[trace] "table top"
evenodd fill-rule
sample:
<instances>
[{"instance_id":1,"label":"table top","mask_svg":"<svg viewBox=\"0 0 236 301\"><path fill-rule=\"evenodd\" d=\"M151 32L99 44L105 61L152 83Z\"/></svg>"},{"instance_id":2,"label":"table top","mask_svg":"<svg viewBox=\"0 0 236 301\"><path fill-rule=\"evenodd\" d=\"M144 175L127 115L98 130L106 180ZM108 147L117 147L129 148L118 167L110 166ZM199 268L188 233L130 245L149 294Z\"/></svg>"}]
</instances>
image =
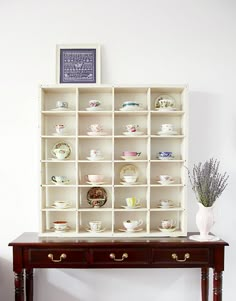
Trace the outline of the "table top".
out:
<instances>
[{"instance_id":1,"label":"table top","mask_svg":"<svg viewBox=\"0 0 236 301\"><path fill-rule=\"evenodd\" d=\"M216 241L194 241L189 239L189 236L200 234L193 232L189 232L186 237L168 237L148 238L144 237L130 238L113 238L95 237L97 238L89 237L84 238L72 237L42 237L36 232L26 232L17 237L16 239L9 243L9 246L15 246L19 247L21 246L25 247L29 246L38 246L42 245L44 246L57 245L82 246L86 246L90 247L94 245L99 246L109 246L136 245L145 246L143 245L156 246L166 246L170 245L171 247L175 246L180 246L181 243L185 246L193 246L206 245L217 246L221 245L224 246L228 246L228 243L221 239Z\"/></svg>"}]
</instances>

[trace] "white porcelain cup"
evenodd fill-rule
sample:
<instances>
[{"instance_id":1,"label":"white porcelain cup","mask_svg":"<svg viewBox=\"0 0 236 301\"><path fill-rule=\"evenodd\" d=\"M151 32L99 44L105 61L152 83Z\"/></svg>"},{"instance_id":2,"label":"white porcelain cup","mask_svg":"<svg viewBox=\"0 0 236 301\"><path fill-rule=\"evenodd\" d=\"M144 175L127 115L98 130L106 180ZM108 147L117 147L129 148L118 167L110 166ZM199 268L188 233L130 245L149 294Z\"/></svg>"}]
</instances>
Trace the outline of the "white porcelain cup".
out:
<instances>
[{"instance_id":1,"label":"white porcelain cup","mask_svg":"<svg viewBox=\"0 0 236 301\"><path fill-rule=\"evenodd\" d=\"M89 127L89 129L93 132L98 133L96 132L101 132L102 130L102 126L98 124L91 124Z\"/></svg>"},{"instance_id":2,"label":"white porcelain cup","mask_svg":"<svg viewBox=\"0 0 236 301\"><path fill-rule=\"evenodd\" d=\"M90 220L89 225L90 230L95 232L100 231L102 226L102 222L100 221L91 221Z\"/></svg>"},{"instance_id":3,"label":"white porcelain cup","mask_svg":"<svg viewBox=\"0 0 236 301\"><path fill-rule=\"evenodd\" d=\"M56 108L58 108L67 109L68 107L68 102L64 101L57 101L56 104Z\"/></svg>"},{"instance_id":4,"label":"white porcelain cup","mask_svg":"<svg viewBox=\"0 0 236 301\"><path fill-rule=\"evenodd\" d=\"M65 176L52 176L51 179L52 181L59 184L63 184L63 183L68 181L68 178Z\"/></svg>"},{"instance_id":5,"label":"white porcelain cup","mask_svg":"<svg viewBox=\"0 0 236 301\"><path fill-rule=\"evenodd\" d=\"M169 229L173 228L176 224L175 220L169 219L165 219L161 221L161 227L164 229Z\"/></svg>"},{"instance_id":6,"label":"white porcelain cup","mask_svg":"<svg viewBox=\"0 0 236 301\"><path fill-rule=\"evenodd\" d=\"M173 178L169 175L160 175L160 177L159 175L160 181L167 182L172 180Z\"/></svg>"},{"instance_id":7,"label":"white porcelain cup","mask_svg":"<svg viewBox=\"0 0 236 301\"><path fill-rule=\"evenodd\" d=\"M172 201L167 199L164 199L160 201L160 205L163 207L168 207L172 205Z\"/></svg>"},{"instance_id":8,"label":"white porcelain cup","mask_svg":"<svg viewBox=\"0 0 236 301\"><path fill-rule=\"evenodd\" d=\"M96 175L87 175L87 178L89 182L95 182L93 183L99 182L103 182L104 178L104 175L100 175L98 174Z\"/></svg>"},{"instance_id":9,"label":"white porcelain cup","mask_svg":"<svg viewBox=\"0 0 236 301\"><path fill-rule=\"evenodd\" d=\"M98 149L91 149L90 152L90 157L94 158L99 157L103 156L102 155L102 152Z\"/></svg>"},{"instance_id":10,"label":"white porcelain cup","mask_svg":"<svg viewBox=\"0 0 236 301\"><path fill-rule=\"evenodd\" d=\"M52 204L54 204L54 206L60 209L66 208L66 207L70 205L70 202L66 201L56 201Z\"/></svg>"},{"instance_id":11,"label":"white porcelain cup","mask_svg":"<svg viewBox=\"0 0 236 301\"><path fill-rule=\"evenodd\" d=\"M124 175L123 177L125 182L128 183L135 183L137 181L137 177L136 176Z\"/></svg>"},{"instance_id":12,"label":"white porcelain cup","mask_svg":"<svg viewBox=\"0 0 236 301\"><path fill-rule=\"evenodd\" d=\"M55 127L56 132L59 134L63 134L65 130L65 126L62 124L57 124Z\"/></svg>"},{"instance_id":13,"label":"white porcelain cup","mask_svg":"<svg viewBox=\"0 0 236 301\"><path fill-rule=\"evenodd\" d=\"M126 199L126 203L129 208L131 208L135 207L141 203L138 202L140 201L135 198L137 197L127 197Z\"/></svg>"},{"instance_id":14,"label":"white porcelain cup","mask_svg":"<svg viewBox=\"0 0 236 301\"><path fill-rule=\"evenodd\" d=\"M63 221L59 220L60 221L54 221L53 223L55 231L62 231L62 232L66 230L68 226L68 225L67 221Z\"/></svg>"},{"instance_id":15,"label":"white porcelain cup","mask_svg":"<svg viewBox=\"0 0 236 301\"><path fill-rule=\"evenodd\" d=\"M161 131L164 132L168 133L169 132L173 132L175 128L173 124L162 124L161 127Z\"/></svg>"},{"instance_id":16,"label":"white porcelain cup","mask_svg":"<svg viewBox=\"0 0 236 301\"><path fill-rule=\"evenodd\" d=\"M129 124L125 126L126 130L131 133L131 132L135 132L138 131L139 127L139 125L133 124Z\"/></svg>"},{"instance_id":17,"label":"white porcelain cup","mask_svg":"<svg viewBox=\"0 0 236 301\"><path fill-rule=\"evenodd\" d=\"M143 224L143 220L127 220L123 222L123 224L127 231L131 231L131 232L135 230L135 229Z\"/></svg>"},{"instance_id":18,"label":"white porcelain cup","mask_svg":"<svg viewBox=\"0 0 236 301\"><path fill-rule=\"evenodd\" d=\"M69 152L68 150L60 149L57 149L53 150L53 151L57 159L62 160L66 158L67 158Z\"/></svg>"},{"instance_id":19,"label":"white porcelain cup","mask_svg":"<svg viewBox=\"0 0 236 301\"><path fill-rule=\"evenodd\" d=\"M97 100L90 100L89 102L89 106L92 107L99 107L101 105L101 101Z\"/></svg>"}]
</instances>

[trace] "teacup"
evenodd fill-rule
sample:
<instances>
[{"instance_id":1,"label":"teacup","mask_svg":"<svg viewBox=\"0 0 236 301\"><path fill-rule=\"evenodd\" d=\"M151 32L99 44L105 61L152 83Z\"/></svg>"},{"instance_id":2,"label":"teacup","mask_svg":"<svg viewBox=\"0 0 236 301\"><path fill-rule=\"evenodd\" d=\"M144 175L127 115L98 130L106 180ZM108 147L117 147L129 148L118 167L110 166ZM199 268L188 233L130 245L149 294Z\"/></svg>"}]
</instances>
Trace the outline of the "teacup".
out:
<instances>
[{"instance_id":1,"label":"teacup","mask_svg":"<svg viewBox=\"0 0 236 301\"><path fill-rule=\"evenodd\" d=\"M122 154L124 156L140 156L141 154L141 152L131 151L123 151Z\"/></svg>"},{"instance_id":2,"label":"teacup","mask_svg":"<svg viewBox=\"0 0 236 301\"><path fill-rule=\"evenodd\" d=\"M89 106L92 107L99 107L101 105L101 101L97 100L90 100L89 102Z\"/></svg>"},{"instance_id":3,"label":"teacup","mask_svg":"<svg viewBox=\"0 0 236 301\"><path fill-rule=\"evenodd\" d=\"M134 101L125 101L124 103L123 101L122 107L128 107L130 106L133 107L131 106L135 107L139 107L139 103L138 103Z\"/></svg>"},{"instance_id":4,"label":"teacup","mask_svg":"<svg viewBox=\"0 0 236 301\"><path fill-rule=\"evenodd\" d=\"M172 201L171 200L163 199L164 200L160 200L160 205L163 207L168 207L172 205Z\"/></svg>"},{"instance_id":5,"label":"teacup","mask_svg":"<svg viewBox=\"0 0 236 301\"><path fill-rule=\"evenodd\" d=\"M53 152L55 155L57 159L62 160L66 158L67 158L69 151L70 150L58 149L54 149Z\"/></svg>"},{"instance_id":6,"label":"teacup","mask_svg":"<svg viewBox=\"0 0 236 301\"><path fill-rule=\"evenodd\" d=\"M104 175L98 174L96 175L88 175L86 176L89 182L93 182L95 183L98 182L96 183L101 182L104 180Z\"/></svg>"},{"instance_id":7,"label":"teacup","mask_svg":"<svg viewBox=\"0 0 236 301\"><path fill-rule=\"evenodd\" d=\"M64 101L57 101L56 104L56 108L65 109L69 108L68 107L68 102Z\"/></svg>"},{"instance_id":8,"label":"teacup","mask_svg":"<svg viewBox=\"0 0 236 301\"><path fill-rule=\"evenodd\" d=\"M102 155L101 151L98 149L91 149L90 152L90 157L94 158L99 157L103 156Z\"/></svg>"},{"instance_id":9,"label":"teacup","mask_svg":"<svg viewBox=\"0 0 236 301\"><path fill-rule=\"evenodd\" d=\"M67 231L68 225L67 221L63 221L59 220L58 221L54 221L53 223L55 231L64 232L66 229Z\"/></svg>"},{"instance_id":10,"label":"teacup","mask_svg":"<svg viewBox=\"0 0 236 301\"><path fill-rule=\"evenodd\" d=\"M137 179L137 177L136 176L124 175L123 177L125 182L128 183L135 183Z\"/></svg>"},{"instance_id":11,"label":"teacup","mask_svg":"<svg viewBox=\"0 0 236 301\"><path fill-rule=\"evenodd\" d=\"M168 109L169 107L169 109L174 107L175 103L174 99L172 99L168 98L168 95L165 99L164 97L162 98L158 97L156 100L156 104L155 107L157 108L164 109Z\"/></svg>"},{"instance_id":12,"label":"teacup","mask_svg":"<svg viewBox=\"0 0 236 301\"><path fill-rule=\"evenodd\" d=\"M136 197L127 197L126 199L126 203L129 208L131 208L135 207L140 204L139 200L136 199Z\"/></svg>"},{"instance_id":13,"label":"teacup","mask_svg":"<svg viewBox=\"0 0 236 301\"><path fill-rule=\"evenodd\" d=\"M170 229L174 227L175 227L176 223L176 221L171 219L165 219L161 221L161 227L164 229Z\"/></svg>"},{"instance_id":14,"label":"teacup","mask_svg":"<svg viewBox=\"0 0 236 301\"><path fill-rule=\"evenodd\" d=\"M98 133L96 132L101 132L103 130L101 125L97 124L91 124L89 127L89 129L93 132Z\"/></svg>"},{"instance_id":15,"label":"teacup","mask_svg":"<svg viewBox=\"0 0 236 301\"><path fill-rule=\"evenodd\" d=\"M171 176L167 175L161 175L159 176L160 180L160 181L167 182L174 180L173 179Z\"/></svg>"},{"instance_id":16,"label":"teacup","mask_svg":"<svg viewBox=\"0 0 236 301\"><path fill-rule=\"evenodd\" d=\"M55 127L57 133L59 134L63 134L65 130L65 126L62 124L57 124Z\"/></svg>"},{"instance_id":17,"label":"teacup","mask_svg":"<svg viewBox=\"0 0 236 301\"><path fill-rule=\"evenodd\" d=\"M127 220L123 222L123 224L126 229L126 230L131 232L135 230L135 228L136 228L142 225L143 223L143 221L141 220Z\"/></svg>"},{"instance_id":18,"label":"teacup","mask_svg":"<svg viewBox=\"0 0 236 301\"><path fill-rule=\"evenodd\" d=\"M173 153L168 151L164 151L166 152L159 152L157 155L158 158L161 159L169 159L173 158Z\"/></svg>"},{"instance_id":19,"label":"teacup","mask_svg":"<svg viewBox=\"0 0 236 301\"><path fill-rule=\"evenodd\" d=\"M125 126L126 130L129 132L136 132L138 130L139 126L140 125L131 124L129 124Z\"/></svg>"},{"instance_id":20,"label":"teacup","mask_svg":"<svg viewBox=\"0 0 236 301\"><path fill-rule=\"evenodd\" d=\"M65 176L52 176L51 179L54 183L59 184L63 184L68 182L70 180Z\"/></svg>"},{"instance_id":21,"label":"teacup","mask_svg":"<svg viewBox=\"0 0 236 301\"><path fill-rule=\"evenodd\" d=\"M95 232L100 231L102 226L102 222L100 221L91 221L90 220L89 225L90 230Z\"/></svg>"},{"instance_id":22,"label":"teacup","mask_svg":"<svg viewBox=\"0 0 236 301\"><path fill-rule=\"evenodd\" d=\"M56 201L52 204L54 204L54 206L60 209L62 209L67 207L71 204L67 201Z\"/></svg>"},{"instance_id":23,"label":"teacup","mask_svg":"<svg viewBox=\"0 0 236 301\"><path fill-rule=\"evenodd\" d=\"M165 133L172 132L173 132L175 128L173 124L162 124L161 127L161 131Z\"/></svg>"}]
</instances>

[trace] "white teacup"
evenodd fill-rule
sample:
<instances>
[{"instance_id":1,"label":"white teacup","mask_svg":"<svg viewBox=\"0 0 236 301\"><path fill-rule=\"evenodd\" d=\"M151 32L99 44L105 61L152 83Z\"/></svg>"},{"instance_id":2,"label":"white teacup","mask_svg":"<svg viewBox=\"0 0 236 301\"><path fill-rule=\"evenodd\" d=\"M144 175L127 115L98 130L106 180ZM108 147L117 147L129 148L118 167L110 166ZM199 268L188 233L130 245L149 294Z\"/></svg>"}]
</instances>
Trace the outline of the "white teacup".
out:
<instances>
[{"instance_id":1,"label":"white teacup","mask_svg":"<svg viewBox=\"0 0 236 301\"><path fill-rule=\"evenodd\" d=\"M54 183L61 184L63 184L69 181L69 179L65 176L52 176L51 179Z\"/></svg>"},{"instance_id":2,"label":"white teacup","mask_svg":"<svg viewBox=\"0 0 236 301\"><path fill-rule=\"evenodd\" d=\"M99 182L103 182L104 178L104 175L100 175L98 174L96 175L88 175L86 176L89 182L95 182L93 183Z\"/></svg>"},{"instance_id":3,"label":"white teacup","mask_svg":"<svg viewBox=\"0 0 236 301\"><path fill-rule=\"evenodd\" d=\"M131 232L135 230L135 229L143 224L143 221L141 220L127 220L123 222L123 224L126 229L126 230Z\"/></svg>"},{"instance_id":4,"label":"white teacup","mask_svg":"<svg viewBox=\"0 0 236 301\"><path fill-rule=\"evenodd\" d=\"M135 207L140 204L139 200L136 199L136 197L127 197L126 199L126 203L129 208L131 208Z\"/></svg>"},{"instance_id":5,"label":"white teacup","mask_svg":"<svg viewBox=\"0 0 236 301\"><path fill-rule=\"evenodd\" d=\"M67 231L68 225L67 221L63 221L59 220L58 221L54 221L53 223L55 231L64 232L66 229Z\"/></svg>"},{"instance_id":6,"label":"white teacup","mask_svg":"<svg viewBox=\"0 0 236 301\"><path fill-rule=\"evenodd\" d=\"M68 102L64 101L57 101L56 104L56 108L65 109L69 108L68 107Z\"/></svg>"},{"instance_id":7,"label":"white teacup","mask_svg":"<svg viewBox=\"0 0 236 301\"><path fill-rule=\"evenodd\" d=\"M66 201L55 201L54 204L54 206L60 209L62 209L68 207L70 204L70 202Z\"/></svg>"},{"instance_id":8,"label":"white teacup","mask_svg":"<svg viewBox=\"0 0 236 301\"><path fill-rule=\"evenodd\" d=\"M137 181L137 177L136 176L124 175L123 177L125 182L128 183L135 183Z\"/></svg>"},{"instance_id":9,"label":"white teacup","mask_svg":"<svg viewBox=\"0 0 236 301\"><path fill-rule=\"evenodd\" d=\"M94 158L99 157L103 156L102 155L102 152L98 149L91 149L90 152L90 157Z\"/></svg>"},{"instance_id":10,"label":"white teacup","mask_svg":"<svg viewBox=\"0 0 236 301\"><path fill-rule=\"evenodd\" d=\"M176 129L175 128L173 124L162 124L161 127L161 131L164 132L169 133L167 132L172 132Z\"/></svg>"},{"instance_id":11,"label":"white teacup","mask_svg":"<svg viewBox=\"0 0 236 301\"><path fill-rule=\"evenodd\" d=\"M174 227L175 227L176 223L176 221L171 219L165 219L161 221L161 227L164 229L170 229Z\"/></svg>"},{"instance_id":12,"label":"white teacup","mask_svg":"<svg viewBox=\"0 0 236 301\"><path fill-rule=\"evenodd\" d=\"M89 106L92 107L99 107L101 105L101 101L97 100L90 100L89 102Z\"/></svg>"},{"instance_id":13,"label":"white teacup","mask_svg":"<svg viewBox=\"0 0 236 301\"><path fill-rule=\"evenodd\" d=\"M102 222L100 221L90 221L89 223L89 227L91 231L95 232L100 231L102 226Z\"/></svg>"},{"instance_id":14,"label":"white teacup","mask_svg":"<svg viewBox=\"0 0 236 301\"><path fill-rule=\"evenodd\" d=\"M91 124L89 127L89 129L93 132L98 133L96 132L101 132L102 130L102 126L98 124Z\"/></svg>"},{"instance_id":15,"label":"white teacup","mask_svg":"<svg viewBox=\"0 0 236 301\"><path fill-rule=\"evenodd\" d=\"M173 180L173 178L169 175L161 175L159 176L160 180L160 181L164 182L168 182Z\"/></svg>"},{"instance_id":16,"label":"white teacup","mask_svg":"<svg viewBox=\"0 0 236 301\"><path fill-rule=\"evenodd\" d=\"M62 134L63 134L65 130L65 126L62 124L57 124L55 127L57 133L61 135Z\"/></svg>"},{"instance_id":17,"label":"white teacup","mask_svg":"<svg viewBox=\"0 0 236 301\"><path fill-rule=\"evenodd\" d=\"M139 125L133 124L129 124L125 126L126 130L131 133L131 132L135 132L138 131L139 127Z\"/></svg>"},{"instance_id":18,"label":"white teacup","mask_svg":"<svg viewBox=\"0 0 236 301\"><path fill-rule=\"evenodd\" d=\"M171 200L165 199L164 199L160 201L160 205L163 207L168 207L172 205L173 204Z\"/></svg>"},{"instance_id":19,"label":"white teacup","mask_svg":"<svg viewBox=\"0 0 236 301\"><path fill-rule=\"evenodd\" d=\"M58 149L54 149L53 152L55 155L57 159L62 160L66 158L67 158L69 151L70 150Z\"/></svg>"}]
</instances>

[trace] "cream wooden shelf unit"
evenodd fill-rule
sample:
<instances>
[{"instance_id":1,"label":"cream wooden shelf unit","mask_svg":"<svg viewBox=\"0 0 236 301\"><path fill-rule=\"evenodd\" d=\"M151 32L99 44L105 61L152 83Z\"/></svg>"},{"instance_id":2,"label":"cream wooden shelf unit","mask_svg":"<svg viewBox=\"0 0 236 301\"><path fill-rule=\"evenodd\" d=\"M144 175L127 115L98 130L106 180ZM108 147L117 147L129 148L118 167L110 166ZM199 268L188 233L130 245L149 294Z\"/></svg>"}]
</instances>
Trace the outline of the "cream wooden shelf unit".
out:
<instances>
[{"instance_id":1,"label":"cream wooden shelf unit","mask_svg":"<svg viewBox=\"0 0 236 301\"><path fill-rule=\"evenodd\" d=\"M187 165L187 123L188 115L187 104L188 90L186 85L166 86L116 86L100 85L96 86L66 85L45 85L40 87L41 111L41 152L40 235L55 236L76 236L137 237L182 236L187 234L186 217L186 185L187 179L185 165ZM97 209L90 206L87 201L87 192L91 189L91 185L86 182L86 174L105 174L104 185L95 185L105 189L107 193L107 201L105 205ZM135 166L139 173L138 185L122 185L120 177L120 171L127 163ZM155 109L155 99L162 94L167 94L174 98L176 103L176 111L166 112L161 112ZM65 142L71 146L71 156L65 160L55 160L51 153L52 148L59 142ZM123 231L123 220L142 219L143 223L140 231L129 233ZM161 136L157 134L163 123L173 123L179 134L171 136ZM172 219L176 221L176 228L174 232L164 233L159 230L160 222L164 219ZM129 99L142 104L142 110L129 112L121 110L123 102ZM138 136L129 136L123 135L125 124L138 124L143 134ZM87 227L90 220L101 220L105 231L95 234L87 231ZM88 126L95 123L102 124L106 136L88 136ZM136 196L140 201L141 207L137 209L128 209L121 207L125 205L125 197ZM54 233L53 224L55 220L66 220L70 228L64 233ZM93 162L87 159L90 149L101 149L105 160ZM129 161L121 159L122 153L126 150L142 152L138 160ZM157 184L157 177L162 174L169 174L175 178L174 184L166 185ZM86 111L90 99L99 99L102 103L102 111ZM56 185L51 182L52 175L60 175L67 176L71 181L66 185ZM158 160L156 154L161 151L172 151L175 156L175 160ZM71 206L66 209L53 208L53 203L57 200L65 200L70 202ZM55 136L55 124L65 124L67 132L65 136ZM158 207L160 199L169 199L173 201L173 207L164 209ZM69 110L65 111L55 110L58 99L69 103Z\"/></svg>"}]
</instances>

